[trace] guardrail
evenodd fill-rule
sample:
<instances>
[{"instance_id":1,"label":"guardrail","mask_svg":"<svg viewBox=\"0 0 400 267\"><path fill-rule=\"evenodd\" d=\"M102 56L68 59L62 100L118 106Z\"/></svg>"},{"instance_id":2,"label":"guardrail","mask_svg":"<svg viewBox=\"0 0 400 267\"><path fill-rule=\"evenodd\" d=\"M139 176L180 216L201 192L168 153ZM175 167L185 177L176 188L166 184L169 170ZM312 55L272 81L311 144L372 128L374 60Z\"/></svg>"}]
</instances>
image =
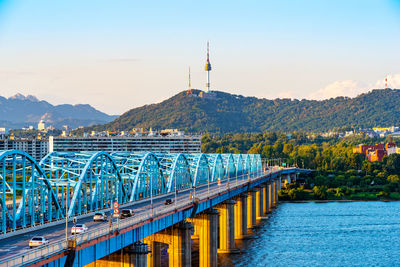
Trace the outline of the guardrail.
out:
<instances>
[{"instance_id":1,"label":"guardrail","mask_svg":"<svg viewBox=\"0 0 400 267\"><path fill-rule=\"evenodd\" d=\"M113 223L111 228L109 225L100 227L90 231L67 238L69 240L75 240L76 246L111 233L114 231L121 230L136 224L143 222L159 215L165 214L193 203L193 201L189 198L188 200L180 201L172 205L164 206L153 209L153 214L148 213L135 215L136 216L128 218L119 221L119 225ZM0 260L0 267L7 266L19 266L26 265L62 252L68 250L68 245L65 238L50 243L46 245L36 248L31 251L16 255L4 258ZM249 181L255 180L262 176L267 175L273 172L272 170L271 170L245 174L240 176L220 181L211 182L207 184L202 184L200 190L205 191L194 195L194 197L203 200L208 198L213 195L224 192L232 186L236 187L240 185L245 184ZM212 186L209 190L205 190L210 186ZM220 184L216 187L214 186Z\"/></svg>"}]
</instances>

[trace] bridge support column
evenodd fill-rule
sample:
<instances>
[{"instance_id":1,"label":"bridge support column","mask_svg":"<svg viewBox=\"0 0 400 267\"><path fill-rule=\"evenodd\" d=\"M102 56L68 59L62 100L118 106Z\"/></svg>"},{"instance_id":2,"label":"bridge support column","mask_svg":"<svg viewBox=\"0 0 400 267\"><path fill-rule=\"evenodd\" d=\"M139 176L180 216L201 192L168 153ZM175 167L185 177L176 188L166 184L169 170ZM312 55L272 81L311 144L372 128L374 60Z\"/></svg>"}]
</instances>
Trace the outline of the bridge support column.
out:
<instances>
[{"instance_id":1,"label":"bridge support column","mask_svg":"<svg viewBox=\"0 0 400 267\"><path fill-rule=\"evenodd\" d=\"M256 218L259 220L263 217L265 213L264 210L264 187L263 185L259 185L256 192Z\"/></svg>"},{"instance_id":2,"label":"bridge support column","mask_svg":"<svg viewBox=\"0 0 400 267\"><path fill-rule=\"evenodd\" d=\"M199 226L199 266L217 266L217 260L218 238L218 219L219 215L217 210L213 209L209 209L209 210L203 213L196 216L195 218L191 219L192 223Z\"/></svg>"},{"instance_id":3,"label":"bridge support column","mask_svg":"<svg viewBox=\"0 0 400 267\"><path fill-rule=\"evenodd\" d=\"M269 213L270 209L269 203L270 205L269 198L269 187L267 183L265 186L264 184L263 191L264 192L263 199L263 213L265 214Z\"/></svg>"},{"instance_id":4,"label":"bridge support column","mask_svg":"<svg viewBox=\"0 0 400 267\"><path fill-rule=\"evenodd\" d=\"M255 227L257 222L256 223L257 214L256 195L256 190L254 189L252 189L248 191L247 210L247 228L251 229Z\"/></svg>"},{"instance_id":5,"label":"bridge support column","mask_svg":"<svg viewBox=\"0 0 400 267\"><path fill-rule=\"evenodd\" d=\"M247 237L247 195L248 194L245 193L241 194L235 198L236 202L235 206L234 207L234 213L235 221L234 225L235 233L235 239L243 239Z\"/></svg>"},{"instance_id":6,"label":"bridge support column","mask_svg":"<svg viewBox=\"0 0 400 267\"><path fill-rule=\"evenodd\" d=\"M191 233L193 226L189 223L185 222L181 222L162 231L154 234L144 239L145 242L153 245L152 255L147 257L148 266L154 266L156 267L161 265L161 243L167 244L168 246L169 266L191 266Z\"/></svg>"},{"instance_id":7,"label":"bridge support column","mask_svg":"<svg viewBox=\"0 0 400 267\"><path fill-rule=\"evenodd\" d=\"M275 199L274 197L275 206L279 205L278 204L278 191L280 190L280 186L281 182L280 183L281 178L279 176L275 182L275 191L274 195Z\"/></svg>"},{"instance_id":8,"label":"bridge support column","mask_svg":"<svg viewBox=\"0 0 400 267\"><path fill-rule=\"evenodd\" d=\"M144 239L144 241L148 246L149 251L150 251L147 255L147 267L154 267L161 266L161 247L162 243L153 240L149 240L150 238L146 239Z\"/></svg>"},{"instance_id":9,"label":"bridge support column","mask_svg":"<svg viewBox=\"0 0 400 267\"><path fill-rule=\"evenodd\" d=\"M119 265L114 265L117 266L129 266L142 267L146 267L147 265L147 261L148 247L145 243L141 242L138 242L133 245L129 247L124 249L124 254L129 256L128 257L130 258L129 262L125 262L125 256L124 258L123 265L119 261ZM109 266L111 265L106 265Z\"/></svg>"},{"instance_id":10,"label":"bridge support column","mask_svg":"<svg viewBox=\"0 0 400 267\"><path fill-rule=\"evenodd\" d=\"M274 200L274 182L275 181L271 180L268 185L269 197L269 204L270 210L275 207Z\"/></svg>"},{"instance_id":11,"label":"bridge support column","mask_svg":"<svg viewBox=\"0 0 400 267\"><path fill-rule=\"evenodd\" d=\"M172 241L169 245L168 251L169 257L169 266L191 266L191 233L193 226L189 223L181 223L176 227L174 227L171 233Z\"/></svg>"},{"instance_id":12,"label":"bridge support column","mask_svg":"<svg viewBox=\"0 0 400 267\"><path fill-rule=\"evenodd\" d=\"M286 187L286 184L290 184L292 182L291 177L291 175L290 174L286 174L285 176L284 174L284 183Z\"/></svg>"},{"instance_id":13,"label":"bridge support column","mask_svg":"<svg viewBox=\"0 0 400 267\"><path fill-rule=\"evenodd\" d=\"M239 251L235 247L235 225L234 210L235 210L234 206L236 202L233 200L229 199L220 204L216 208L220 214L219 221L219 246L218 253L234 253Z\"/></svg>"}]
</instances>

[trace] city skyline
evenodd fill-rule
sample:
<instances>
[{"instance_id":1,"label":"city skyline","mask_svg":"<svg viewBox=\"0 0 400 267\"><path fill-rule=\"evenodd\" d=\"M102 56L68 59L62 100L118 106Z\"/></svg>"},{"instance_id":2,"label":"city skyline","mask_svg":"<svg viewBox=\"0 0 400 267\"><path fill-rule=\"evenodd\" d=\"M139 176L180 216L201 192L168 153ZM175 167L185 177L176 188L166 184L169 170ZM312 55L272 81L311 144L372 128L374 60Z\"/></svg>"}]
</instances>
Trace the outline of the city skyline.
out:
<instances>
[{"instance_id":1,"label":"city skyline","mask_svg":"<svg viewBox=\"0 0 400 267\"><path fill-rule=\"evenodd\" d=\"M384 88L384 78L388 76L388 87L400 88L400 74L398 46L400 38L400 1L365 1L361 4L356 1L340 1L319 3L321 1L286 1L278 3L257 1L245 2L207 2L202 3L170 2L133 3L114 2L110 4L101 1L80 3L76 1L65 3L46 1L23 1L15 2L2 0L0 7L0 96L9 97L18 93L34 95L53 104L89 104L102 111L112 114L120 114L132 108L161 101L187 88L187 68L191 66L192 87L205 90L206 74L204 67L206 56L206 42L210 40L210 58L213 68L211 75L211 89L249 96L273 99L278 97L320 99L343 95L354 96L374 88Z\"/></svg>"}]
</instances>

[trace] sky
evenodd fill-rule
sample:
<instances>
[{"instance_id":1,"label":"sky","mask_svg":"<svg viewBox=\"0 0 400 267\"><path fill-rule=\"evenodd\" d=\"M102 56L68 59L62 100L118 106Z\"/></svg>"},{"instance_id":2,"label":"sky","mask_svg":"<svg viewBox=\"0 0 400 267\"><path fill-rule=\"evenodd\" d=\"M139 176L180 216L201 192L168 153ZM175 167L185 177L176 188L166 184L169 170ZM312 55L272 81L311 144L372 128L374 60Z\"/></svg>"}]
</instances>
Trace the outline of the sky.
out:
<instances>
[{"instance_id":1,"label":"sky","mask_svg":"<svg viewBox=\"0 0 400 267\"><path fill-rule=\"evenodd\" d=\"M132 108L159 102L188 88L188 68L191 68L192 87L204 90L206 81L204 66L206 58L206 42L210 41L211 89L249 96L272 99L278 98L323 99L341 95L353 97L375 88L384 88L384 78L388 77L389 88L400 88L400 0L321 0L241 1L231 0L173 1L71 0L65 1L43 0L0 0L0 95L8 97L18 93L34 95L53 104L90 104L96 108L109 114L121 114Z\"/></svg>"}]
</instances>

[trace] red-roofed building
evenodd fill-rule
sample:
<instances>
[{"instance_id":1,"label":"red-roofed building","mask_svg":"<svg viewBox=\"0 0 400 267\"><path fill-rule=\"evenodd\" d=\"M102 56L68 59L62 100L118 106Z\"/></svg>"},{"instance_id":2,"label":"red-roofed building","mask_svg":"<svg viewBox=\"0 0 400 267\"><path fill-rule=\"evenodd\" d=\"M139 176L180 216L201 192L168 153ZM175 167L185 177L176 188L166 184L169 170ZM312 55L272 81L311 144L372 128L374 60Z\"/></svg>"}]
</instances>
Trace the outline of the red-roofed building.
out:
<instances>
[{"instance_id":1,"label":"red-roofed building","mask_svg":"<svg viewBox=\"0 0 400 267\"><path fill-rule=\"evenodd\" d=\"M375 161L382 161L384 156L386 156L389 154L395 153L396 149L396 145L392 143L387 143L389 144L384 144L368 145L360 144L353 148L353 153L359 153L364 155L368 160L372 162Z\"/></svg>"}]
</instances>

